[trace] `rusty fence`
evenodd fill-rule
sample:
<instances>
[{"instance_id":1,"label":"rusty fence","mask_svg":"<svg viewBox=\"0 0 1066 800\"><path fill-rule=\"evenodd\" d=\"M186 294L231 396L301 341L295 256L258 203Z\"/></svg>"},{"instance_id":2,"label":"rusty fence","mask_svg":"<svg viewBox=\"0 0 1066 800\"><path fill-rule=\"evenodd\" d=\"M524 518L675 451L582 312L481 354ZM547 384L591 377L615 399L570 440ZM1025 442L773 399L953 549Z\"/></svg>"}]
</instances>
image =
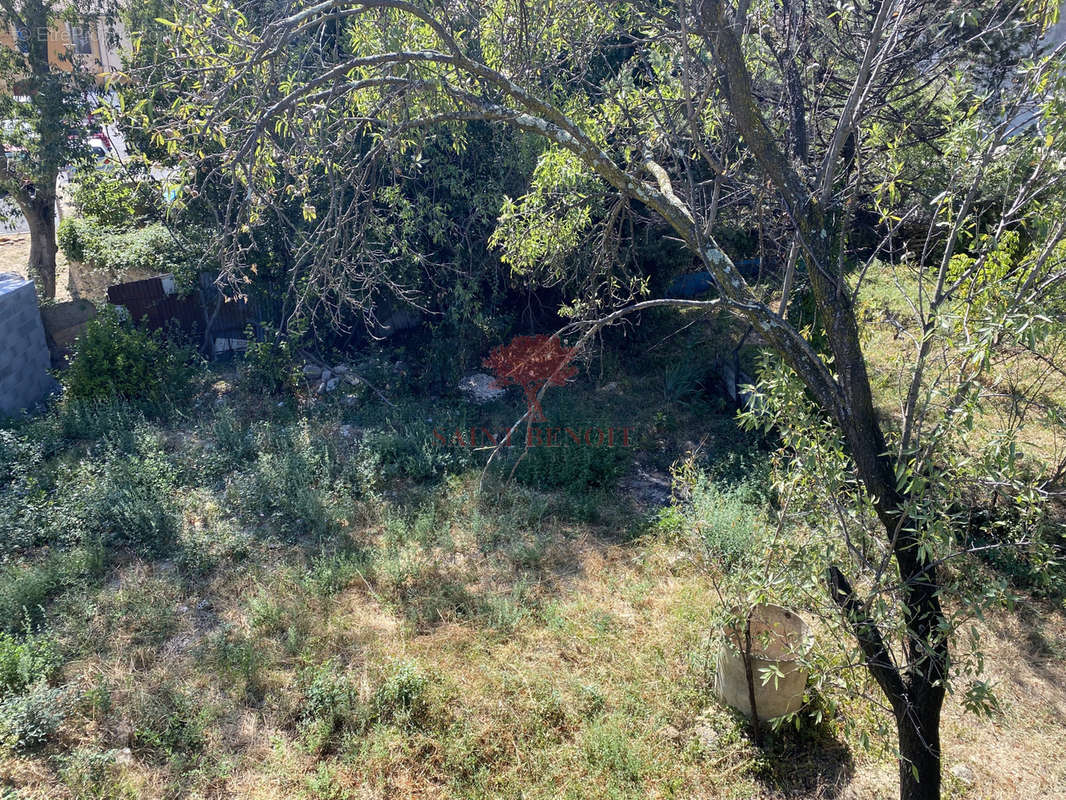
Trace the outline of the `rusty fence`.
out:
<instances>
[{"instance_id":1,"label":"rusty fence","mask_svg":"<svg viewBox=\"0 0 1066 800\"><path fill-rule=\"evenodd\" d=\"M107 291L108 302L125 308L134 322L154 330L178 328L183 334L200 340L202 349L209 355L217 355L231 349L240 349L250 327L256 336L261 334L264 325L278 325L282 311L281 304L264 293L255 292L242 299L228 299L218 291L212 273L200 273L198 287L186 293L178 292L173 275L164 275L111 286Z\"/></svg>"}]
</instances>

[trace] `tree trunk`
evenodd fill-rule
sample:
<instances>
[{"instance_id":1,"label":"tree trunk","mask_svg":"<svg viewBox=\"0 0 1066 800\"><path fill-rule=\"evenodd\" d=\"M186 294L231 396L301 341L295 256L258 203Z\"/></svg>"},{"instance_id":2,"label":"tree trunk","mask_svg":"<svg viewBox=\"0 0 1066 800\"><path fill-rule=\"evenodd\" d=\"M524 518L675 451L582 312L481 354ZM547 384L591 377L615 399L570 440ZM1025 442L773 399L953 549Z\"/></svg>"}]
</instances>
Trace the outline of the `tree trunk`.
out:
<instances>
[{"instance_id":1,"label":"tree trunk","mask_svg":"<svg viewBox=\"0 0 1066 800\"><path fill-rule=\"evenodd\" d=\"M23 212L26 217L30 231L30 250L28 268L30 277L36 280L39 293L44 299L54 299L56 294L57 251L55 210L56 198L54 189L50 191L39 188L36 194L28 203L23 204Z\"/></svg>"},{"instance_id":2,"label":"tree trunk","mask_svg":"<svg viewBox=\"0 0 1066 800\"><path fill-rule=\"evenodd\" d=\"M897 725L900 754L899 758L900 800L939 800L941 783L940 738L940 717L944 694L941 687L927 687L924 691L918 692L913 702L897 714Z\"/></svg>"}]
</instances>

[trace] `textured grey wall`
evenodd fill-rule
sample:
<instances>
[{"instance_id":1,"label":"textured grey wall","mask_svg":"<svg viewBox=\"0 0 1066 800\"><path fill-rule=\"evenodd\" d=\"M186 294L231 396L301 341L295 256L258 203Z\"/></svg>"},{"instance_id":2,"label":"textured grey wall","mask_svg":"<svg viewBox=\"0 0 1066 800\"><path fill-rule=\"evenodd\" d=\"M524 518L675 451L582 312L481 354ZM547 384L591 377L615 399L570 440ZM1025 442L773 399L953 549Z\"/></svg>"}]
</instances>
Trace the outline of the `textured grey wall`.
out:
<instances>
[{"instance_id":1,"label":"textured grey wall","mask_svg":"<svg viewBox=\"0 0 1066 800\"><path fill-rule=\"evenodd\" d=\"M34 284L17 275L0 272L0 416L11 416L39 402L56 384L48 373L50 358L40 314Z\"/></svg>"}]
</instances>

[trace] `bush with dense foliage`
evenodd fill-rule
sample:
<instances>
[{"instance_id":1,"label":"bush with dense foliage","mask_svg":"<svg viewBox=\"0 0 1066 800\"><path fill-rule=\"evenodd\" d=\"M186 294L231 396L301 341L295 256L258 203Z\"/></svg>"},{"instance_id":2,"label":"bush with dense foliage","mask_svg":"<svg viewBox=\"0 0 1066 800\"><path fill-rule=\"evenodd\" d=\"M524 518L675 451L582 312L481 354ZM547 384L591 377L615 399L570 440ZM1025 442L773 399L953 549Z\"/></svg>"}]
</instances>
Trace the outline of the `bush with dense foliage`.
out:
<instances>
[{"instance_id":1,"label":"bush with dense foliage","mask_svg":"<svg viewBox=\"0 0 1066 800\"><path fill-rule=\"evenodd\" d=\"M33 634L21 637L0 631L0 697L23 692L41 680L47 681L54 677L61 663L55 642L47 637Z\"/></svg>"},{"instance_id":2,"label":"bush with dense foliage","mask_svg":"<svg viewBox=\"0 0 1066 800\"><path fill-rule=\"evenodd\" d=\"M189 396L196 368L194 351L159 333L139 329L123 318L116 309L106 309L88 324L84 334L78 341L69 367L62 375L65 397L74 400L104 400L115 397L157 405L183 400Z\"/></svg>"},{"instance_id":3,"label":"bush with dense foliage","mask_svg":"<svg viewBox=\"0 0 1066 800\"><path fill-rule=\"evenodd\" d=\"M297 387L300 373L300 364L296 352L298 348L298 339L275 335L273 330L268 328L262 340L257 342L250 330L247 335L250 340L239 375L242 386L251 392L263 392L274 394L291 392Z\"/></svg>"},{"instance_id":4,"label":"bush with dense foliage","mask_svg":"<svg viewBox=\"0 0 1066 800\"><path fill-rule=\"evenodd\" d=\"M170 229L162 223L157 222L135 230L125 230L106 227L88 219L68 218L60 224L57 234L58 244L68 260L83 263L119 276L130 274L159 274L172 273L187 281L196 268L200 255L196 247L178 239Z\"/></svg>"},{"instance_id":5,"label":"bush with dense foliage","mask_svg":"<svg viewBox=\"0 0 1066 800\"><path fill-rule=\"evenodd\" d=\"M147 221L158 221L163 215L162 194L157 184L149 180L130 179L118 174L97 171L92 173L87 173L75 183L72 200L80 216L103 227L127 229Z\"/></svg>"},{"instance_id":6,"label":"bush with dense foliage","mask_svg":"<svg viewBox=\"0 0 1066 800\"><path fill-rule=\"evenodd\" d=\"M66 717L69 695L65 689L49 687L46 683L38 683L24 694L14 695L0 701L0 741L8 748L17 752L32 750L41 746L54 734Z\"/></svg>"}]
</instances>

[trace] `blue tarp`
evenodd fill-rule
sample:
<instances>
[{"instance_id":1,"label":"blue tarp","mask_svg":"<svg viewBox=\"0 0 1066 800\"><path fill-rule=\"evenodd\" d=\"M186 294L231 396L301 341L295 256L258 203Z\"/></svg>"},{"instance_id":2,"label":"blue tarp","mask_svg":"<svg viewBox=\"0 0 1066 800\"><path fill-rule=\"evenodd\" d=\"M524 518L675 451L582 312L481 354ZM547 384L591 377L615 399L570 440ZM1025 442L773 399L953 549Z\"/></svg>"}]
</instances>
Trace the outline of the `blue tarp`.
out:
<instances>
[{"instance_id":1,"label":"blue tarp","mask_svg":"<svg viewBox=\"0 0 1066 800\"><path fill-rule=\"evenodd\" d=\"M691 299L710 290L714 287L714 281L709 271L704 270L699 272L683 274L674 279L667 291L667 296L671 298L686 299ZM752 258L734 262L738 269L743 271L759 268L760 258Z\"/></svg>"}]
</instances>

